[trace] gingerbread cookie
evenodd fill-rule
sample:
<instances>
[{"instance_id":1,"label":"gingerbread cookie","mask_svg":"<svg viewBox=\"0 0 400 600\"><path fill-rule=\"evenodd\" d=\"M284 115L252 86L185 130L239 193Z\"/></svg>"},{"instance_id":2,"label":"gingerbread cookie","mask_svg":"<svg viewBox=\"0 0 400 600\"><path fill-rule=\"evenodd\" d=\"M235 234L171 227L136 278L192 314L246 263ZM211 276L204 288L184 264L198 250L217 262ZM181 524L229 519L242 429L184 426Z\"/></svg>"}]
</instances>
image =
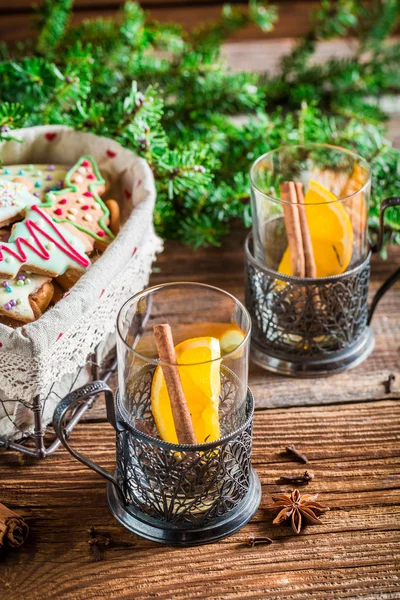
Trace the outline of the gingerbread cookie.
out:
<instances>
[{"instance_id":1,"label":"gingerbread cookie","mask_svg":"<svg viewBox=\"0 0 400 600\"><path fill-rule=\"evenodd\" d=\"M116 200L110 199L105 201L105 205L106 205L110 212L110 222L109 227L112 233L117 236L120 230L120 209L118 204Z\"/></svg>"},{"instance_id":2,"label":"gingerbread cookie","mask_svg":"<svg viewBox=\"0 0 400 600\"><path fill-rule=\"evenodd\" d=\"M110 211L100 197L105 190L105 181L101 175L93 158L89 156L82 156L66 175L66 185L65 189L50 192L46 194L46 201L40 206L58 223L62 223L70 231L81 238L85 243L87 253L92 251L96 241L108 245L114 239L114 235L108 226L110 222Z\"/></svg>"},{"instance_id":3,"label":"gingerbread cookie","mask_svg":"<svg viewBox=\"0 0 400 600\"><path fill-rule=\"evenodd\" d=\"M84 252L85 248L83 242L61 226L55 223L45 212L35 205L30 208L26 215L25 221L15 224L8 242L0 242L0 277L7 279L16 277L21 269L29 271L33 273L51 276L57 276L69 271L82 273L91 264Z\"/></svg>"},{"instance_id":4,"label":"gingerbread cookie","mask_svg":"<svg viewBox=\"0 0 400 600\"><path fill-rule=\"evenodd\" d=\"M4 316L22 323L32 322L41 316L48 306L52 298L54 290L50 277L39 275L21 273L13 280L8 280L0 279L0 314Z\"/></svg>"},{"instance_id":5,"label":"gingerbread cookie","mask_svg":"<svg viewBox=\"0 0 400 600\"><path fill-rule=\"evenodd\" d=\"M45 196L47 192L60 190L65 187L65 178L70 166L61 164L22 164L18 165L7 165L0 168L0 179L6 180L25 184L30 192L41 202L45 201Z\"/></svg>"},{"instance_id":6,"label":"gingerbread cookie","mask_svg":"<svg viewBox=\"0 0 400 600\"><path fill-rule=\"evenodd\" d=\"M57 283L56 279L53 279L52 284L53 282L54 292L53 296L51 300L51 305L55 305L56 304L63 299L65 292L65 290Z\"/></svg>"},{"instance_id":7,"label":"gingerbread cookie","mask_svg":"<svg viewBox=\"0 0 400 600\"><path fill-rule=\"evenodd\" d=\"M5 325L11 328L15 329L19 327L22 327L25 323L22 322L6 316L0 314L0 324Z\"/></svg>"},{"instance_id":8,"label":"gingerbread cookie","mask_svg":"<svg viewBox=\"0 0 400 600\"><path fill-rule=\"evenodd\" d=\"M0 227L4 227L16 221L20 220L24 216L26 207L29 207L37 203L37 198L31 194L29 192L25 185L18 183L0 179Z\"/></svg>"}]
</instances>

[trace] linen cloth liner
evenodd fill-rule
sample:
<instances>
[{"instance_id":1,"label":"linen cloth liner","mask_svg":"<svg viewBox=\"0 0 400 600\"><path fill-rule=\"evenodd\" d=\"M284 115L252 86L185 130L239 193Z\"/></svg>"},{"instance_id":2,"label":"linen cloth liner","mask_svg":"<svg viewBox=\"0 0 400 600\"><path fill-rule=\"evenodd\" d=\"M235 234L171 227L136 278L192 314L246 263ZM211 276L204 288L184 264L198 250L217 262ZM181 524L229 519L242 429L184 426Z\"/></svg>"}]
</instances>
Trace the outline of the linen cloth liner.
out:
<instances>
[{"instance_id":1,"label":"linen cloth liner","mask_svg":"<svg viewBox=\"0 0 400 600\"><path fill-rule=\"evenodd\" d=\"M0 437L9 438L19 433L13 423L27 432L32 430L33 417L31 409L33 397L39 394L44 400L55 382L59 382L67 373L73 376L101 341L108 347L107 339L115 330L117 312L126 299L147 285L152 263L156 253L162 250L161 240L154 233L152 218L155 199L155 187L151 170L147 162L112 140L87 133L77 132L65 126L40 126L13 131L12 135L21 141L0 142L0 154L3 164L58 163L72 165L83 155L88 154L94 157L103 176L109 184L105 198L115 198L120 204L123 225L119 234L107 250L87 271L65 297L36 321L14 330L0 323ZM54 401L45 405L44 421L49 422L58 397ZM70 384L71 376L64 386L64 389Z\"/></svg>"}]
</instances>

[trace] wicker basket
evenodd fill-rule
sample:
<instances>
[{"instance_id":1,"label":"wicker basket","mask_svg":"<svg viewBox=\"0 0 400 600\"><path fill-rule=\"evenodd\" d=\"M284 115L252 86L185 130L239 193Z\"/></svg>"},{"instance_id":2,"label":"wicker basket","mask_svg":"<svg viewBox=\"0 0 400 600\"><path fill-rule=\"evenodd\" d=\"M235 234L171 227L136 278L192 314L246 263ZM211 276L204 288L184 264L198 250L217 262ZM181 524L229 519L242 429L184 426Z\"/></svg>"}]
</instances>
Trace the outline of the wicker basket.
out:
<instances>
[{"instance_id":1,"label":"wicker basket","mask_svg":"<svg viewBox=\"0 0 400 600\"><path fill-rule=\"evenodd\" d=\"M161 250L161 243L154 232L152 218L155 196L154 182L150 168L146 162L114 141L91 134L77 132L63 126L42 126L13 131L16 140L0 143L0 155L4 164L54 163L73 164L84 154L91 154L98 163L101 172L106 174L109 184L107 196L117 199L120 205L123 227L113 243L71 290L69 294L35 322L16 329L0 324L0 446L14 448L38 456L44 456L55 449L55 443L46 448L44 441L45 429L60 398L72 388L87 382L94 375L98 376L98 366L113 347L116 315L123 302L147 284L155 254ZM34 448L20 442L28 438L34 441Z\"/></svg>"}]
</instances>

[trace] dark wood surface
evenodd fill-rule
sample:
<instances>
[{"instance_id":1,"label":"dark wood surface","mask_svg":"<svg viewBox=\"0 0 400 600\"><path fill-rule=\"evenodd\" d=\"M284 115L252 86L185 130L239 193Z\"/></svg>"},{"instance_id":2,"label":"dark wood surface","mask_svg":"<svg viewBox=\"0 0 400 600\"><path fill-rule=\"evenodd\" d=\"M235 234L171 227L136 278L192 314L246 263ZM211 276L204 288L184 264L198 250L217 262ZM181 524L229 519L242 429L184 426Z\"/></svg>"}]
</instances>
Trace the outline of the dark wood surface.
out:
<instances>
[{"instance_id":1,"label":"dark wood surface","mask_svg":"<svg viewBox=\"0 0 400 600\"><path fill-rule=\"evenodd\" d=\"M0 598L11 600L171 599L175 600L244 599L296 600L393 599L400 597L400 393L399 348L400 300L398 290L391 290L378 309L374 325L377 341L376 351L362 366L347 374L320 380L292 380L268 374L253 366L250 371L250 384L256 397L253 461L262 483L263 496L260 508L250 524L237 534L216 544L192 549L164 548L135 536L118 525L106 508L105 481L70 457L63 448L41 463L12 452L0 452L0 502L30 515L31 534L26 544L17 551L9 551L0 563ZM243 231L236 228L219 249L192 251L170 241L160 257L151 281L195 280L217 285L243 297ZM282 474L301 474L305 467L280 454L288 443L293 443L305 452L310 461L307 467L316 476L306 491L318 492L331 509L323 518L323 525L308 528L297 537L286 527L272 526L272 517L265 509L273 494L292 487L276 484ZM104 407L100 401L73 433L73 443L81 451L112 471L115 459L115 444L112 429L105 421ZM130 548L105 551L102 562L93 562L88 545L88 530L90 526L109 532L115 541L135 544ZM392 252L389 262L373 261L373 291L400 259L400 252ZM250 534L270 536L273 540L272 546L246 547L246 541ZM390 372L397 373L393 394L385 394L384 382Z\"/></svg>"},{"instance_id":2,"label":"dark wood surface","mask_svg":"<svg viewBox=\"0 0 400 600\"><path fill-rule=\"evenodd\" d=\"M387 294L378 309L373 324L376 337L376 350L365 363L353 371L325 379L299 381L271 375L254 366L250 367L250 381L257 403L254 425L253 463L261 479L263 496L260 508L250 524L232 537L208 546L189 549L165 548L138 538L117 524L107 509L104 480L71 458L63 448L46 460L37 462L13 452L0 451L0 502L29 516L31 532L26 544L19 550L9 552L0 559L0 600L145 600L153 598L161 600L343 600L392 600L400 598L400 297L398 287ZM168 242L155 267L150 283L178 280L200 281L219 286L243 299L243 243L245 231L235 226L221 247L193 251L174 242ZM306 453L310 461L307 467L316 476L306 490L321 493L320 499L332 509L322 517L322 525L307 528L297 537L286 527L272 525L272 517L265 509L274 493L292 488L276 482L282 474L301 474L305 467L280 454L288 443L293 443ZM81 451L112 471L115 460L115 446L113 432L105 420L104 408L100 401L73 433L73 444ZM132 548L105 551L102 562L93 562L88 543L88 530L90 526L109 532L115 541L133 543ZM374 256L371 295L400 261L400 251L392 250L386 263ZM272 546L246 547L249 534L270 536L273 540ZM386 394L384 383L390 372L396 375L392 394ZM400 131L392 127L391 134L395 139Z\"/></svg>"}]
</instances>

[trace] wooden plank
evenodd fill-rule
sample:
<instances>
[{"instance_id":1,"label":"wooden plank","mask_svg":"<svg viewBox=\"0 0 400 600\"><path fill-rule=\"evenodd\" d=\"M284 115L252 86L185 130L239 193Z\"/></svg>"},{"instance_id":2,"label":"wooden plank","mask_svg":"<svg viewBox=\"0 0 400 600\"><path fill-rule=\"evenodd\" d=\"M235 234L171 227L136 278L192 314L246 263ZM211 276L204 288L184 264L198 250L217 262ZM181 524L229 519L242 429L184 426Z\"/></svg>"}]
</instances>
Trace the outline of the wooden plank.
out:
<instances>
[{"instance_id":1,"label":"wooden plank","mask_svg":"<svg viewBox=\"0 0 400 600\"><path fill-rule=\"evenodd\" d=\"M145 10L149 6L151 10L154 6L164 5L167 7L175 7L178 5L203 5L205 4L218 6L222 7L225 2L216 0L209 2L204 2L204 0L141 0L138 2ZM117 9L125 3L125 0L74 0L74 10L79 10L86 8L97 10L101 7L105 7L108 9ZM11 2L4 3L3 7L0 3L0 12L15 12L19 11L32 12L32 4L31 0L14 0L11 5ZM43 5L43 0L39 0L35 4L40 7ZM289 0L292 2L296 2L298 0Z\"/></svg>"},{"instance_id":2,"label":"wooden plank","mask_svg":"<svg viewBox=\"0 0 400 600\"><path fill-rule=\"evenodd\" d=\"M227 3L222 0L146 0L140 0L138 3L146 10L162 5L173 10L182 6L188 6L192 5L199 6L203 5L220 7L222 10L222 6ZM93 8L96 10L100 7L105 7L109 9L117 9L125 4L125 0L74 0L74 10L82 10L82 8ZM14 2L0 7L0 12L15 12L19 11L32 12L32 4L31 0L14 0ZM36 3L39 7L43 5L43 0L40 0ZM289 2L294 3L302 0L289 0ZM231 4L237 4L239 3L235 0Z\"/></svg>"},{"instance_id":3,"label":"wooden plank","mask_svg":"<svg viewBox=\"0 0 400 600\"><path fill-rule=\"evenodd\" d=\"M233 39L242 40L264 37L275 38L301 35L309 30L312 10L319 4L313 0L299 2L286 2L279 5L279 19L272 32L264 35L256 26L249 26L235 35ZM204 22L211 21L217 19L221 11L221 6L183 6L164 8L163 6L151 8L150 17L156 20L174 22L182 25L189 30ZM0 39L9 42L20 41L35 35L35 30L31 22L31 15L27 13L8 13L1 16L0 23ZM116 14L115 8L108 9L108 5L94 10L81 10L73 14L73 23L79 23L86 19L101 16L107 18L113 18Z\"/></svg>"},{"instance_id":4,"label":"wooden plank","mask_svg":"<svg viewBox=\"0 0 400 600\"><path fill-rule=\"evenodd\" d=\"M400 404L394 400L354 405L265 411L256 413L255 420L253 462L262 482L263 492L262 504L254 519L245 529L220 543L188 550L161 547L127 532L114 521L107 508L103 480L74 460L63 449L50 459L37 463L13 453L0 454L1 501L15 508L29 510L32 516L30 539L20 550L8 553L0 565L0 591L6 600L55 600L129 599L202 600L216 599L319 600L399 598L400 582L398 577L400 544L400 457L398 443L400 432ZM301 473L304 468L280 453L288 443L294 443L307 454L315 479L306 491L318 491L331 510L322 517L323 525L308 528L299 536L293 535L288 527L272 527L272 517L265 509L273 493L290 489L275 482L282 474ZM114 435L109 424L80 424L72 436L75 447L111 470L115 459ZM114 540L136 544L133 548L107 551L102 562L93 564L87 544L87 530L91 525L111 533ZM274 545L249 548L244 544L250 534L270 536Z\"/></svg>"},{"instance_id":5,"label":"wooden plank","mask_svg":"<svg viewBox=\"0 0 400 600\"><path fill-rule=\"evenodd\" d=\"M282 56L288 54L296 44L296 40L291 37L284 37L277 39L250 40L245 43L239 43L235 41L225 43L222 49L222 55L226 60L232 70L237 72L250 70L254 72L277 74ZM321 41L317 43L315 52L310 62L315 64L322 63L330 58L349 58L355 55L356 44L356 40L350 38L345 40L339 39L335 40Z\"/></svg>"}]
</instances>

